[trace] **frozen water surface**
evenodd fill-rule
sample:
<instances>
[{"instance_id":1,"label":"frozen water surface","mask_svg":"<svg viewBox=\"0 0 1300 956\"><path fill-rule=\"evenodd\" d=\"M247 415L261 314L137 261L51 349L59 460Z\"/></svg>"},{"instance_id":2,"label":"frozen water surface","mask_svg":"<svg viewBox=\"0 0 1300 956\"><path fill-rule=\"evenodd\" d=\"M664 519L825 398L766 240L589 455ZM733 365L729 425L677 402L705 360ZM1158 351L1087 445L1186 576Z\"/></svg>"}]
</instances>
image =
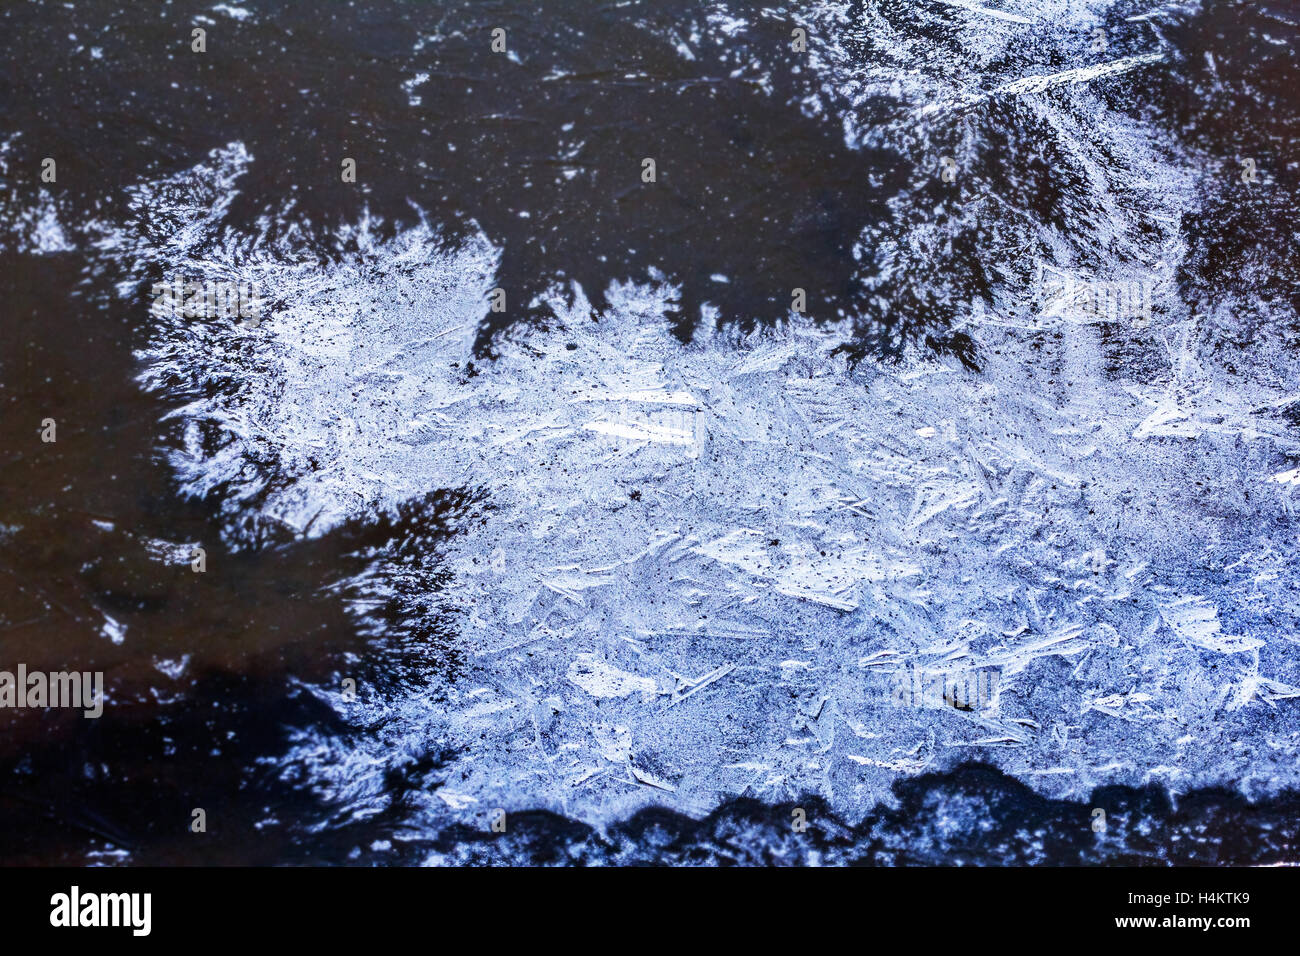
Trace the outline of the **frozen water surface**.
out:
<instances>
[{"instance_id":1,"label":"frozen water surface","mask_svg":"<svg viewBox=\"0 0 1300 956\"><path fill-rule=\"evenodd\" d=\"M1099 785L1156 785L1177 793L1222 783L1254 796L1296 787L1300 736L1293 508L1299 450L1291 411L1300 400L1292 309L1242 271L1218 288L1194 222L1224 200L1207 185L1204 145L1172 139L1143 108L1185 55L1166 34L1194 5L942 2L817 5L797 13L815 37L798 111L840 125L846 150L901 156L915 171L862 186L884 192L857 248L866 300L895 307L826 321L793 314L754 328L665 267L640 276L604 274L590 262L561 262L534 306L544 321L494 329L486 306L511 240L446 223L414 201L405 223L367 216L328 234L272 207L254 227L229 219L230 202L263 156L235 141L190 170L132 188L130 218L92 230L95 252L129 271L251 281L271 303L259 327L156 315L140 357L142 386L174 401L184 440L167 454L183 494L219 498L228 543L255 549L267 529L306 540L402 515L450 534L371 548L366 571L335 588L374 639L375 657L310 688L351 730L302 730L276 772L307 781L348 819L381 812L393 768L417 768L405 825L431 832L459 822L483 830L494 812L544 809L602 827L651 804L702 817L737 795L776 805L811 797L845 820L861 820L901 780L979 760L996 766L1046 797L1082 800ZM714 37L740 38L771 12L720 3L686 25L645 27L693 63ZM995 674L986 699L897 707L896 689L914 672ZM1100 314L1077 299L1100 286L1143 289L1151 308ZM394 84L392 94L416 109L438 79L427 67ZM435 492L461 492L485 505L472 521L441 509ZM888 359L861 348L865 327L889 332ZM700 262L719 291L753 278ZM688 341L678 334L684 304L703 313ZM361 679L355 702L338 692L347 676ZM955 161L955 183L939 180L943 156ZM414 52L434 50L444 33L429 33Z\"/></svg>"}]
</instances>

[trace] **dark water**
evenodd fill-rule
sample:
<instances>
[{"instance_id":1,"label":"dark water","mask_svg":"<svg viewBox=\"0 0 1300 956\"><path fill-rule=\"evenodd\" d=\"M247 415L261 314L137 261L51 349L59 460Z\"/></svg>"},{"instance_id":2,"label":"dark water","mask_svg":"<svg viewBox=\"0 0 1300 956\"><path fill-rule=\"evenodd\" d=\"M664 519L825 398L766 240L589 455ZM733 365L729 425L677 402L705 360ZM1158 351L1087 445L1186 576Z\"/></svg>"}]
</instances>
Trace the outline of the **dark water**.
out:
<instances>
[{"instance_id":1,"label":"dark water","mask_svg":"<svg viewBox=\"0 0 1300 956\"><path fill-rule=\"evenodd\" d=\"M480 230L503 250L498 275L508 311L483 320L478 361L491 361L493 338L518 322L549 322L539 296L576 281L600 311L608 282L662 274L680 286L676 331L688 339L709 304L725 324L775 323L802 287L812 317L854 320L856 359L886 362L917 340L976 373L980 357L959 322L975 301L991 300L999 227L961 217L961 201L990 191L1069 234L1096 216L1064 153L1038 147L1033 117L994 99L937 122L975 140L958 185L939 180L927 145L907 132L918 104L874 90L851 104L859 128L894 131L848 147L840 114L849 97L788 51L801 11L729 7L757 24L734 43L691 42L707 11L696 3L258 3L247 21L214 14L206 4L6 3L0 7L0 138L15 133L2 195L32 196L43 156L58 156L57 206L64 225L127 219L126 187L188 168L222 145L241 140L255 158L227 220L321 233L370 213L392 231L428 215L451 245ZM813 796L791 805L729 803L702 820L648 810L604 833L547 813L518 814L506 841L458 826L434 833L408 826L415 795L449 760L436 741L416 741L364 819L333 806L278 760L295 728L364 736L305 689L350 666L378 687L401 687L413 656L457 665L455 626L406 628L400 606L377 611L385 627L360 628L330 588L363 568L373 551L419 551L483 519L491 503L476 491L437 491L386 521L343 528L312 542L253 519L239 546L220 544L229 501L179 499L161 451L179 441L169 402L138 387L135 352L149 335L145 310L115 293L124 278L145 291L160 275L122 275L77 251L37 254L0 243L4 311L0 382L0 648L32 669L104 670L110 698L108 716L95 722L53 711L0 713L0 857L12 864L127 860L134 863L425 862L644 863L869 863L1264 863L1295 860L1296 795L1248 801L1223 791L1182 794L1115 788L1082 804L1047 800L1017 781L979 765L899 783L897 806L843 822ZM1211 214L1180 226L1191 251L1179 280L1189 301L1246 300L1300 307L1295 8L1288 4L1217 4L1165 10L1159 22L1177 61L1140 88L1112 80L1113 104L1162 133L1167 151L1192 151L1204 168L1235 169L1240 156L1271 155L1274 188L1243 199L1227 174L1198 181ZM912 232L923 219L942 233L903 275L885 268L877 245ZM869 7L943 49L946 11L887 2ZM150 539L205 542L211 569L204 576L154 559ZM1139 52L1136 4L1116 4L1108 21L1114 57ZM848 34L847 50L868 67L896 58L880 36ZM794 804L809 810L810 830L796 842L787 823ZM1099 802L1112 808L1107 834L1092 833L1088 811ZM487 50L498 25L519 62ZM106 616L127 626L128 640L114 644L103 632ZM187 832L193 806L207 808L208 834ZM193 24L208 27L206 55L189 52ZM56 445L36 440L44 417L60 422ZM341 158L357 160L358 184L340 184ZM156 665L189 657L181 677L169 678ZM644 157L656 159L657 183L640 181Z\"/></svg>"}]
</instances>

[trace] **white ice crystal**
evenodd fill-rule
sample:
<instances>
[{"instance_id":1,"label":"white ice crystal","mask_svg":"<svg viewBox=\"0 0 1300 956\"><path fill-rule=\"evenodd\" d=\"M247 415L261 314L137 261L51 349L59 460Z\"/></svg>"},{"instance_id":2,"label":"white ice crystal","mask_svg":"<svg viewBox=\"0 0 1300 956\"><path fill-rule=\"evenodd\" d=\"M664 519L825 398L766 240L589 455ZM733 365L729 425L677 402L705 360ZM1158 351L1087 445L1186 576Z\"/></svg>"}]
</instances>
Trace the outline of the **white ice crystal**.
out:
<instances>
[{"instance_id":1,"label":"white ice crystal","mask_svg":"<svg viewBox=\"0 0 1300 956\"><path fill-rule=\"evenodd\" d=\"M470 339L484 313L499 252L484 239L448 251L430 222L385 237L365 221L347 235L359 250L328 266L307 258L291 234L272 243L222 229L222 202L252 159L237 143L182 177L191 198L149 185L136 198L144 222L164 206L179 230L167 236L115 231L99 247L124 261L250 278L282 302L260 327L163 324L142 355L146 385L239 383L178 408L188 439L171 457L185 492L235 489L227 513L249 507L311 538L442 488L483 487L495 509L486 522L451 539L441 556L453 580L426 586L455 610L464 671L448 683L434 660L409 697L361 698L356 706L383 729L364 739L303 738L293 755L340 802L362 808L380 790L385 766L430 739L451 753L450 788L429 814L476 817L494 808L547 807L599 822L651 801L703 813L731 793L777 798L818 791L851 816L880 799L897 776L984 758L1053 793L1079 794L1102 782L1289 786L1297 780L1294 533L1289 522L1295 444L1271 413L1297 396L1296 361L1265 336L1253 344L1257 372L1230 377L1167 281L1182 255L1171 224L1193 207L1179 173L1155 155L1138 123L1105 111L1080 76L985 85L1037 116L1075 166L1090 204L1090 234L1064 238L990 199L970 217L990 216L1059 270L1078 270L1077 249L1105 250L1098 277L1162 276L1166 323L1146 329L1065 322L1031 300L1035 255L1006 256L994 307L971 318L984 365L980 375L919 351L899 365L849 367L837 350L849 331L797 321L744 338L704 331L682 346L663 318L672 282L611 285L608 312L594 323L583 288L553 289L556 328L507 335L496 360L468 369ZM999 675L992 698L976 708L894 707L889 690L912 669L990 669ZM883 275L905 271L930 242L923 223L884 247ZM973 37L996 41L1023 19L964 2ZM1117 341L1157 358L1131 368L1110 360ZM894 73L891 82L935 87L936 75ZM973 92L956 88L934 103L963 109ZM1132 189L1137 169L1164 186ZM366 584L383 597L383 570ZM854 76L859 92L883 79Z\"/></svg>"}]
</instances>

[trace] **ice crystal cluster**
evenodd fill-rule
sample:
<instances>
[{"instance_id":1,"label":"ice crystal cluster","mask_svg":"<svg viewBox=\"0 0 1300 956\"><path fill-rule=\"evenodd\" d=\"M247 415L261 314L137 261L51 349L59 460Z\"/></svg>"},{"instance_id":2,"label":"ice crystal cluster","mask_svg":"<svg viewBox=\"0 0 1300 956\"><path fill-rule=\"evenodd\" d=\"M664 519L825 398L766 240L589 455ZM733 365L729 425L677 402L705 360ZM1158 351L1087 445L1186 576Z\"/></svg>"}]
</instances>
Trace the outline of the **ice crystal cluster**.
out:
<instances>
[{"instance_id":1,"label":"ice crystal cluster","mask_svg":"<svg viewBox=\"0 0 1300 956\"><path fill-rule=\"evenodd\" d=\"M1062 50L1085 47L1109 4L943 2L818 5L806 15L821 37L809 60L818 82L800 109L838 116L849 149L886 148L916 160L915 184L888 198L890 216L869 228L874 294L924 303L926 283L942 284L948 322L974 342L978 371L920 337L886 362L850 356L855 327L800 317L744 334L708 305L693 339L680 341L664 318L680 293L673 276L611 277L603 290L556 281L545 304L554 321L500 332L491 360L473 351L503 250L484 235L451 243L428 216L393 225L363 219L324 242L271 211L255 230L226 221L229 202L257 157L236 141L193 168L134 190L132 222L98 227L96 250L137 277L150 271L253 281L274 303L258 328L161 316L140 355L142 386L174 395L184 441L167 451L183 494L220 497L230 543L253 548L259 526L307 539L419 506L444 489L479 496L487 510L422 548L375 548L367 572L337 588L380 648L391 627L405 635L402 681L342 701L336 685L313 688L355 729L348 734L302 733L287 760L348 813L371 814L383 803L385 774L434 749L444 755L419 788L428 825L484 822L493 810L550 809L599 825L653 803L703 816L731 795L778 803L814 793L847 819L861 818L901 777L986 760L1048 795L1079 798L1100 784L1238 785L1250 793L1296 785L1300 737L1292 496L1300 481L1291 411L1300 395L1284 312L1229 297L1193 299L1179 272L1191 268L1186 225L1207 203L1192 148L1162 143L1148 121L1120 104L1173 61L1157 17L1134 5L1108 54L1071 66ZM1060 289L1146 282L1153 313L1082 320ZM899 707L899 682L961 672L996 674L976 701L916 698ZM741 35L758 12L717 4L701 29ZM954 157L963 191L936 209L929 197L943 154ZM979 282L957 301L944 277L976 264ZM884 119L866 115L884 97L909 107Z\"/></svg>"}]
</instances>

